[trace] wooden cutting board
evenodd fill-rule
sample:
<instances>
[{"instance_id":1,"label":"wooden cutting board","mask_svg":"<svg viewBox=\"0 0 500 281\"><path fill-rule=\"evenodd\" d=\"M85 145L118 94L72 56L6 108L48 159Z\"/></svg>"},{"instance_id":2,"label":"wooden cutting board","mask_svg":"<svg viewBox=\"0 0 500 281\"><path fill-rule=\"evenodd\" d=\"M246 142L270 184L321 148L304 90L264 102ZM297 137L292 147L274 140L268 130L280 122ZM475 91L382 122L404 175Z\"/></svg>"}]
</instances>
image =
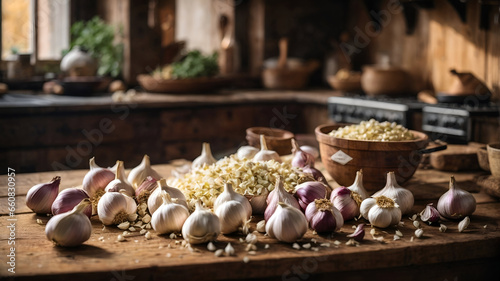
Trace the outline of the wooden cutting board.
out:
<instances>
[{"instance_id":1,"label":"wooden cutting board","mask_svg":"<svg viewBox=\"0 0 500 281\"><path fill-rule=\"evenodd\" d=\"M472 143L467 145L459 145L449 144L446 150L430 153L430 163L433 168L443 171L454 171L452 172L469 170L470 171L475 170L479 170L480 168L477 155L477 151L481 144Z\"/></svg>"}]
</instances>

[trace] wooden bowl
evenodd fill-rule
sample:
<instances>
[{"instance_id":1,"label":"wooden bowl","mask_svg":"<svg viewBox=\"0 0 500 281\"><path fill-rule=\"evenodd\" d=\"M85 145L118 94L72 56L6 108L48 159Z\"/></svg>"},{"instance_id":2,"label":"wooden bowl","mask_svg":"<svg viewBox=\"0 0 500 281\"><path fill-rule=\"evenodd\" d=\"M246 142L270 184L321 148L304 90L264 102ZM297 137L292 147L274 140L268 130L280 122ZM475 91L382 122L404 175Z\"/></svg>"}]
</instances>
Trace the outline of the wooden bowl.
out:
<instances>
[{"instance_id":1,"label":"wooden bowl","mask_svg":"<svg viewBox=\"0 0 500 281\"><path fill-rule=\"evenodd\" d=\"M364 66L361 78L361 85L363 90L366 94L371 96L384 95L400 95L408 93L411 89L411 81L409 73L402 69L394 67L366 66Z\"/></svg>"},{"instance_id":2,"label":"wooden bowl","mask_svg":"<svg viewBox=\"0 0 500 281\"><path fill-rule=\"evenodd\" d=\"M159 79L150 75L142 74L137 76L137 79L142 88L149 92L166 93L186 93L207 92L216 90L221 88L229 83L231 81L227 78L221 77L206 77L183 79Z\"/></svg>"},{"instance_id":3,"label":"wooden bowl","mask_svg":"<svg viewBox=\"0 0 500 281\"><path fill-rule=\"evenodd\" d=\"M268 69L264 69L262 73L262 78L263 84L266 88L270 89L293 90L303 89L307 86L309 79L309 71L304 69L289 69L285 68L281 69L277 68L270 68Z\"/></svg>"},{"instance_id":4,"label":"wooden bowl","mask_svg":"<svg viewBox=\"0 0 500 281\"><path fill-rule=\"evenodd\" d=\"M260 136L261 134L265 136L266 142L268 149L276 151L280 155L286 155L291 154L292 146L291 139L294 138L294 134L288 131L280 129L275 128L263 127L251 127L246 130L246 138L249 144L250 145L255 147L260 148Z\"/></svg>"},{"instance_id":5,"label":"wooden bowl","mask_svg":"<svg viewBox=\"0 0 500 281\"><path fill-rule=\"evenodd\" d=\"M361 76L356 76L351 78L345 79L339 79L334 75L328 77L328 82L332 88L339 91L350 92L356 92L361 91Z\"/></svg>"},{"instance_id":6,"label":"wooden bowl","mask_svg":"<svg viewBox=\"0 0 500 281\"><path fill-rule=\"evenodd\" d=\"M338 138L328 135L329 132L343 126L327 124L316 127L315 131L316 137L319 143L322 162L328 172L334 179L339 184L343 186L350 186L354 181L357 171L363 169L363 183L365 188L369 191L376 191L381 189L385 186L386 180L386 174L391 171L395 172L398 183L402 184L411 178L415 172L420 162L421 158L420 150L424 149L430 141L426 134L415 131L410 131L416 136L416 140L387 142L375 141L352 140L348 139Z\"/></svg>"},{"instance_id":7,"label":"wooden bowl","mask_svg":"<svg viewBox=\"0 0 500 281\"><path fill-rule=\"evenodd\" d=\"M491 173L494 177L500 178L500 143L492 143L487 145L488 156L489 166Z\"/></svg>"}]
</instances>

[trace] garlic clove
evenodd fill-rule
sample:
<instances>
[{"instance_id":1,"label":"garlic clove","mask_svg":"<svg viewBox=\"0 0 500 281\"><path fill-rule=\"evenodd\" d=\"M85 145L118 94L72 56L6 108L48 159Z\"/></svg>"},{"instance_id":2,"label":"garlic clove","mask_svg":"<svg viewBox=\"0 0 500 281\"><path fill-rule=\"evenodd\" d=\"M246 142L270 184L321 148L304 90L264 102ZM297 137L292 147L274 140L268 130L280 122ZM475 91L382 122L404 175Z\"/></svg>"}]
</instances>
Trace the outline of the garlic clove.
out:
<instances>
[{"instance_id":1,"label":"garlic clove","mask_svg":"<svg viewBox=\"0 0 500 281\"><path fill-rule=\"evenodd\" d=\"M372 195L374 197L385 196L393 199L398 204L402 214L410 214L414 204L414 198L412 192L398 185L394 171L387 173L387 181L385 187L381 190Z\"/></svg>"},{"instance_id":2,"label":"garlic clove","mask_svg":"<svg viewBox=\"0 0 500 281\"><path fill-rule=\"evenodd\" d=\"M280 157L279 154L274 151L270 150L268 150L266 142L265 137L264 135L260 135L260 140L261 150L254 156L252 160L255 161L265 161L274 160L281 163L282 162Z\"/></svg>"},{"instance_id":3,"label":"garlic clove","mask_svg":"<svg viewBox=\"0 0 500 281\"><path fill-rule=\"evenodd\" d=\"M331 195L330 199L334 207L338 209L341 213L345 221L353 219L359 216L360 212L360 208L359 207L362 201L359 195L355 192L353 192L349 189L345 187L340 187L335 189L334 189Z\"/></svg>"},{"instance_id":4,"label":"garlic clove","mask_svg":"<svg viewBox=\"0 0 500 281\"><path fill-rule=\"evenodd\" d=\"M363 184L363 175L362 170L360 170L356 172L356 176L353 184L347 188L354 192L358 193L361 198L361 200L368 198L368 193L364 187Z\"/></svg>"},{"instance_id":5,"label":"garlic clove","mask_svg":"<svg viewBox=\"0 0 500 281\"><path fill-rule=\"evenodd\" d=\"M188 243L193 244L198 244L205 243L211 241L215 241L221 230L220 222L218 217L209 210L204 207L199 199L196 203L196 208L194 212L188 217L184 224L182 228L182 234L184 238Z\"/></svg>"},{"instance_id":6,"label":"garlic clove","mask_svg":"<svg viewBox=\"0 0 500 281\"><path fill-rule=\"evenodd\" d=\"M151 224L154 230L161 234L176 232L180 232L184 223L189 216L189 211L185 206L172 202L170 196L167 192L162 190L161 192L161 196L163 200L163 204L154 213L151 219Z\"/></svg>"},{"instance_id":7,"label":"garlic clove","mask_svg":"<svg viewBox=\"0 0 500 281\"><path fill-rule=\"evenodd\" d=\"M303 237L303 235L307 232L308 224L305 216L300 210L285 203L279 201L278 207L275 213L269 219L266 224L266 231L270 238L276 238L277 240L290 243L294 242Z\"/></svg>"},{"instance_id":8,"label":"garlic clove","mask_svg":"<svg viewBox=\"0 0 500 281\"><path fill-rule=\"evenodd\" d=\"M157 183L157 188L155 188L149 197L147 202L147 206L150 214L154 214L155 211L163 204L163 200L161 196L161 192L162 190L167 192L173 200L177 200L176 204L177 203L182 205L188 208L188 207L185 195L179 189L172 187L168 185L166 179L161 178Z\"/></svg>"},{"instance_id":9,"label":"garlic clove","mask_svg":"<svg viewBox=\"0 0 500 281\"><path fill-rule=\"evenodd\" d=\"M352 238L356 241L361 242L363 239L365 235L364 224L359 224L356 228L354 232L351 234L350 234L346 236Z\"/></svg>"},{"instance_id":10,"label":"garlic clove","mask_svg":"<svg viewBox=\"0 0 500 281\"><path fill-rule=\"evenodd\" d=\"M56 215L70 211L85 199L89 199L89 197L85 191L81 189L75 188L69 188L60 192L57 196L52 205L51 209L52 215ZM92 206L88 205L83 211L83 212L87 217L91 218L92 212Z\"/></svg>"},{"instance_id":11,"label":"garlic clove","mask_svg":"<svg viewBox=\"0 0 500 281\"><path fill-rule=\"evenodd\" d=\"M125 177L123 162L118 160L117 163L117 171L115 177L115 179L110 182L109 183L105 188L106 193L107 192L119 192L123 190L128 196L132 196L135 195L135 190Z\"/></svg>"},{"instance_id":12,"label":"garlic clove","mask_svg":"<svg viewBox=\"0 0 500 281\"><path fill-rule=\"evenodd\" d=\"M430 224L438 222L440 218L440 215L438 211L433 205L431 202L429 205L428 203L424 210L420 213L420 217L423 222L427 222Z\"/></svg>"},{"instance_id":13,"label":"garlic clove","mask_svg":"<svg viewBox=\"0 0 500 281\"><path fill-rule=\"evenodd\" d=\"M338 231L343 226L344 222L342 215L333 205L328 199L324 198L325 199L317 199L309 204L305 211L306 218L309 223L310 227L314 230L319 233L331 232Z\"/></svg>"},{"instance_id":14,"label":"garlic clove","mask_svg":"<svg viewBox=\"0 0 500 281\"><path fill-rule=\"evenodd\" d=\"M228 243L224 250L225 254L228 256L233 256L235 253L235 251L231 244L232 243Z\"/></svg>"},{"instance_id":15,"label":"garlic clove","mask_svg":"<svg viewBox=\"0 0 500 281\"><path fill-rule=\"evenodd\" d=\"M316 181L309 181L300 184L295 187L295 196L298 200L298 202L302 210L305 210L310 203L317 199L321 199L326 197L327 193L327 187L323 183Z\"/></svg>"},{"instance_id":16,"label":"garlic clove","mask_svg":"<svg viewBox=\"0 0 500 281\"><path fill-rule=\"evenodd\" d=\"M292 145L292 150L293 158L291 162L292 166L294 167L301 168L307 166L314 167L315 160L314 156L302 150L295 139L291 139Z\"/></svg>"},{"instance_id":17,"label":"garlic clove","mask_svg":"<svg viewBox=\"0 0 500 281\"><path fill-rule=\"evenodd\" d=\"M458 231L461 232L462 232L469 226L470 222L470 219L467 215L463 220L459 222L458 227Z\"/></svg>"},{"instance_id":18,"label":"garlic clove","mask_svg":"<svg viewBox=\"0 0 500 281\"><path fill-rule=\"evenodd\" d=\"M201 155L196 158L192 163L192 167L193 169L202 167L205 165L209 166L217 162L217 160L213 157L209 143L204 142L202 145L202 151Z\"/></svg>"},{"instance_id":19,"label":"garlic clove","mask_svg":"<svg viewBox=\"0 0 500 281\"><path fill-rule=\"evenodd\" d=\"M300 206L298 202L293 195L287 192L284 188L283 184L283 180L280 175L276 180L275 188L276 190L272 195L270 194L271 197L264 213L264 217L267 222L272 215L273 215L277 208L278 203L281 202L285 203L300 210Z\"/></svg>"},{"instance_id":20,"label":"garlic clove","mask_svg":"<svg viewBox=\"0 0 500 281\"><path fill-rule=\"evenodd\" d=\"M238 149L236 154L238 159L242 160L245 159L252 159L259 151L259 149L255 147L251 146L243 146Z\"/></svg>"},{"instance_id":21,"label":"garlic clove","mask_svg":"<svg viewBox=\"0 0 500 281\"><path fill-rule=\"evenodd\" d=\"M264 220L259 221L256 225L256 230L261 233L265 233L266 232L265 228L266 224L266 221Z\"/></svg>"},{"instance_id":22,"label":"garlic clove","mask_svg":"<svg viewBox=\"0 0 500 281\"><path fill-rule=\"evenodd\" d=\"M41 214L47 214L51 213L51 207L59 192L59 187L61 179L58 175L50 181L51 182L38 184L30 188L26 196L26 206L30 208L33 212Z\"/></svg>"},{"instance_id":23,"label":"garlic clove","mask_svg":"<svg viewBox=\"0 0 500 281\"><path fill-rule=\"evenodd\" d=\"M459 188L455 180L454 176L451 176L449 186L449 190L442 195L438 200L437 209L442 216L449 219L460 219L464 217L472 215L476 208L476 201L473 195L468 192L464 190Z\"/></svg>"},{"instance_id":24,"label":"garlic clove","mask_svg":"<svg viewBox=\"0 0 500 281\"><path fill-rule=\"evenodd\" d=\"M45 228L46 237L57 245L67 247L72 247L80 245L89 239L91 235L92 225L88 217L83 213L86 208L91 205L90 199L83 199L79 204L74 207L72 211L56 215L49 220Z\"/></svg>"},{"instance_id":25,"label":"garlic clove","mask_svg":"<svg viewBox=\"0 0 500 281\"><path fill-rule=\"evenodd\" d=\"M137 210L137 205L134 199L129 196L124 192L106 192L101 198L98 203L97 208L98 215L101 222L105 225L110 225L114 224L117 225L123 222L128 220L129 215L134 214Z\"/></svg>"},{"instance_id":26,"label":"garlic clove","mask_svg":"<svg viewBox=\"0 0 500 281\"><path fill-rule=\"evenodd\" d=\"M83 179L82 185L82 189L88 194L90 198L95 198L97 193L102 193L108 184L115 179L115 173L108 169L100 167L95 163L95 157L92 157L89 161L90 170L86 174Z\"/></svg>"},{"instance_id":27,"label":"garlic clove","mask_svg":"<svg viewBox=\"0 0 500 281\"><path fill-rule=\"evenodd\" d=\"M136 189L142 184L145 179L149 176L157 180L161 178L163 178L151 167L150 160L150 159L148 155L144 155L144 156L140 164L131 170L127 178L127 181L131 184L134 189Z\"/></svg>"}]
</instances>

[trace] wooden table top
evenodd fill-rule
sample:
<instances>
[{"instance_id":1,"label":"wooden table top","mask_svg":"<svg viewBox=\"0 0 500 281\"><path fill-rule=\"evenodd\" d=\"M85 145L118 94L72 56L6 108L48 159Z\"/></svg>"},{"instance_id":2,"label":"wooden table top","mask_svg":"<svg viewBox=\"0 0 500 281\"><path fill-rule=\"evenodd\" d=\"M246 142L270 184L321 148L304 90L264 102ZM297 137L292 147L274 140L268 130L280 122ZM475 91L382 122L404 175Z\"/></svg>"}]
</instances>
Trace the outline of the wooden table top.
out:
<instances>
[{"instance_id":1,"label":"wooden table top","mask_svg":"<svg viewBox=\"0 0 500 281\"><path fill-rule=\"evenodd\" d=\"M292 244L282 243L258 233L257 251L250 253L245 250L246 244L239 241L244 235L220 235L215 245L219 249L224 248L230 241L236 251L236 256L216 257L203 245L194 245L191 251L181 245L182 238L173 239L157 235L152 231L152 240L147 240L142 236L127 238L125 242L116 242L117 235L124 232L115 227L104 228L96 217L92 217L93 231L91 238L78 248L63 248L55 246L46 238L43 225L37 224L37 218L45 222L50 218L34 214L25 205L25 196L30 187L37 183L49 181L55 175L62 176L61 189L79 185L87 170L75 170L15 175L16 197L15 232L15 275L7 271L10 267L6 262L10 249L7 228L10 224L7 207L8 199L7 187L8 179L6 175L0 176L0 227L2 235L0 242L0 252L2 257L0 265L0 276L26 280L36 276L37 280L82 280L91 278L95 280L166 280L249 279L256 278L290 280L304 280L314 276L313 280L332 279L336 277L355 280L378 279L387 280L387 270L391 270L391 277L409 280L433 279L438 280L462 280L486 277L499 273L500 247L500 202L479 191L473 180L480 172L454 173L459 186L472 191L478 204L469 227L462 234L457 231L458 222L444 221L449 229L444 233L439 232L438 228L421 223L424 233L423 239L413 238L415 229L409 217L403 217L404 226L396 227L404 234L400 240L393 240L396 226L377 231L385 238L383 242L374 240L370 234L371 227L367 227L364 241L357 247L347 246L347 235L353 232L353 227L364 220L346 222L341 231L330 237L318 235L309 230L298 245L310 244L310 248L293 249ZM439 196L447 190L450 173L433 170L418 170L413 178L405 186L413 192L416 200L413 212L419 213L427 203L437 203ZM174 166L165 164L153 166L162 176L169 176ZM461 272L465 278L453 279L452 272ZM252 220L252 230L262 218L257 217ZM323 243L330 243L330 247L319 245Z\"/></svg>"}]
</instances>

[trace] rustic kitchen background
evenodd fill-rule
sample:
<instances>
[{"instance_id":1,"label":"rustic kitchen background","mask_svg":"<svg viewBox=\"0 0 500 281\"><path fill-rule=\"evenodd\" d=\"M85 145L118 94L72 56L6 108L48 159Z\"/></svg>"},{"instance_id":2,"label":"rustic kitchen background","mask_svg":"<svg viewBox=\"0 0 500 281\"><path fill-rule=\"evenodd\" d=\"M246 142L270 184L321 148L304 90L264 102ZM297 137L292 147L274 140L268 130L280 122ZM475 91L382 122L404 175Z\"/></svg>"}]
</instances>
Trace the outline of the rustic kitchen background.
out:
<instances>
[{"instance_id":1,"label":"rustic kitchen background","mask_svg":"<svg viewBox=\"0 0 500 281\"><path fill-rule=\"evenodd\" d=\"M314 143L309 136L319 124L358 118L395 116L392 121L404 120L410 128L424 131L450 142L473 142L487 143L500 141L498 109L500 96L500 1L360 1L319 1L197 0L182 1L162 0L138 1L128 0L14 1L26 6L6 8L9 1L2 0L2 80L10 89L0 101L0 161L23 172L86 168L88 158L95 155L100 165L112 165L116 159L125 160L125 165L135 166L146 152L154 165L178 158L194 159L199 154L202 141L211 142L214 154L225 155L245 142L245 128L256 126L283 128L302 136L303 143ZM91 20L96 15L115 28L115 42L121 46L123 53L122 67L118 79L124 81L127 88L143 91L136 78L173 61L180 49L199 50L206 54L218 52L221 73L230 79L225 89L215 93L163 94L141 94L129 101L112 101L109 94L72 97L68 91L61 95L49 96L41 94L43 83L60 75L60 52L51 52L69 47L69 26L77 22ZM411 87L396 97L374 97L331 89L327 79L344 67L360 72L365 65L386 64L405 69L411 77L406 80ZM264 66L279 55L285 37L288 57L317 62L306 87L299 90L262 90L261 74ZM476 99L470 104L427 106L416 98L419 92L441 93L449 90L458 77L450 73L453 68L458 72L469 72L484 83L490 91L491 103ZM12 63L5 33L12 34L28 32L31 42L19 51L19 64L24 52L24 77L9 77L9 67ZM6 20L22 9L30 10L28 24L10 31ZM367 100L387 103L379 106L390 108L387 104L402 104L410 109L382 112L363 103ZM338 113L355 103L374 116L349 116ZM343 110L341 98L349 98Z\"/></svg>"}]
</instances>

